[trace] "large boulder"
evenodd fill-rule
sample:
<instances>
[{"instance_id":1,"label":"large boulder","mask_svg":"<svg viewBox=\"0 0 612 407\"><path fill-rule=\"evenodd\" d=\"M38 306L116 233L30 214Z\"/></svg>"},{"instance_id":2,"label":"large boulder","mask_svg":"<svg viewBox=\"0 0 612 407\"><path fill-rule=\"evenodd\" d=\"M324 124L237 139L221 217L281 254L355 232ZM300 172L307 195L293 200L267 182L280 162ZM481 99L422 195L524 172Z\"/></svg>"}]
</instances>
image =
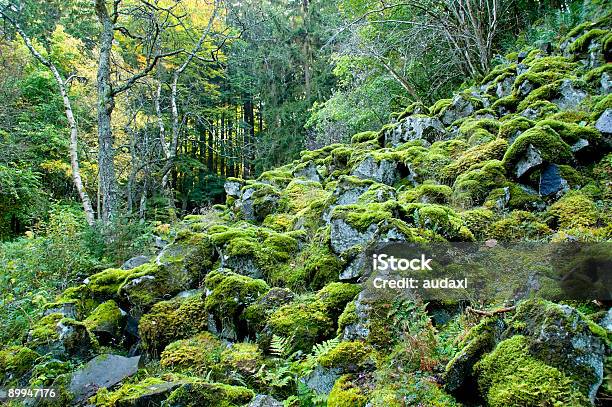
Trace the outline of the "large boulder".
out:
<instances>
[{"instance_id":1,"label":"large boulder","mask_svg":"<svg viewBox=\"0 0 612 407\"><path fill-rule=\"evenodd\" d=\"M76 402L83 401L97 392L99 388L108 388L137 373L140 356L127 358L122 356L110 354L98 355L81 368L72 374L69 387L70 391L74 396Z\"/></svg>"},{"instance_id":2,"label":"large boulder","mask_svg":"<svg viewBox=\"0 0 612 407\"><path fill-rule=\"evenodd\" d=\"M601 115L598 119L595 124L595 128L602 133L604 146L608 149L612 149L612 109L608 107Z\"/></svg>"},{"instance_id":3,"label":"large boulder","mask_svg":"<svg viewBox=\"0 0 612 407\"><path fill-rule=\"evenodd\" d=\"M570 188L568 181L562 177L561 172L558 165L554 164L550 164L541 171L539 183L539 194L542 196L549 196L553 195L558 196L568 191Z\"/></svg>"},{"instance_id":4,"label":"large boulder","mask_svg":"<svg viewBox=\"0 0 612 407\"><path fill-rule=\"evenodd\" d=\"M561 85L558 89L558 96L551 101L558 106L563 110L569 110L574 109L587 97L587 93L583 90L575 85L573 81L569 80L564 80Z\"/></svg>"},{"instance_id":5,"label":"large boulder","mask_svg":"<svg viewBox=\"0 0 612 407\"><path fill-rule=\"evenodd\" d=\"M361 246L369 242L375 234L377 230L377 224L372 224L366 229L361 231L356 229L351 226L343 219L333 219L331 222L331 240L330 240L332 249L335 253L340 254L357 245Z\"/></svg>"},{"instance_id":6,"label":"large boulder","mask_svg":"<svg viewBox=\"0 0 612 407\"><path fill-rule=\"evenodd\" d=\"M385 132L385 145L389 146L396 147L406 142L414 140L424 140L430 143L440 140L448 139L448 135L442 123L438 118L420 115L408 116L402 120L395 126Z\"/></svg>"},{"instance_id":7,"label":"large boulder","mask_svg":"<svg viewBox=\"0 0 612 407\"><path fill-rule=\"evenodd\" d=\"M459 119L472 115L474 112L482 107L482 102L474 97L468 97L465 95L458 95L453 98L451 102L441 113L441 120L444 125L447 126Z\"/></svg>"},{"instance_id":8,"label":"large boulder","mask_svg":"<svg viewBox=\"0 0 612 407\"><path fill-rule=\"evenodd\" d=\"M381 160L377 160L371 155L367 155L362 161L355 166L352 172L352 175L362 179L367 179L382 183L389 185L393 185L401 176L399 168L401 164L395 161L385 159Z\"/></svg>"}]
</instances>

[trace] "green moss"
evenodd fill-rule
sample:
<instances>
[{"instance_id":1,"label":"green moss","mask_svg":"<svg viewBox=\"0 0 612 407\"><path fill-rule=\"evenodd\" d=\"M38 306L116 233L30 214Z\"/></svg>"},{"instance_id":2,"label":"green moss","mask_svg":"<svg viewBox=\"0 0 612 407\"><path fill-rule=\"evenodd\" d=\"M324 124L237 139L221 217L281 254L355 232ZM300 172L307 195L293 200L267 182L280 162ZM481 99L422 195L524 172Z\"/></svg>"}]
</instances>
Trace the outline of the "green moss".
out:
<instances>
[{"instance_id":1,"label":"green moss","mask_svg":"<svg viewBox=\"0 0 612 407\"><path fill-rule=\"evenodd\" d=\"M48 343L59 339L59 335L57 327L58 323L65 317L60 313L53 313L45 316L36 322L30 331L28 337L28 342L34 345L34 346Z\"/></svg>"},{"instance_id":2,"label":"green moss","mask_svg":"<svg viewBox=\"0 0 612 407\"><path fill-rule=\"evenodd\" d=\"M326 339L334 333L334 325L332 320L326 315L320 303L311 298L306 299L283 306L273 313L270 318L266 329L271 334L292 339L291 345L294 350L300 350L309 352L313 345Z\"/></svg>"},{"instance_id":3,"label":"green moss","mask_svg":"<svg viewBox=\"0 0 612 407\"><path fill-rule=\"evenodd\" d=\"M406 203L416 203L414 202L428 203L447 204L452 194L452 190L448 185L432 184L423 184L415 188L407 190L401 193L398 198L399 202Z\"/></svg>"},{"instance_id":4,"label":"green moss","mask_svg":"<svg viewBox=\"0 0 612 407\"><path fill-rule=\"evenodd\" d=\"M339 275L343 268L344 262L337 256L332 253L329 246L329 235L326 233L325 238L321 239L315 240L307 246L294 258L292 270L288 274L296 278L288 278L286 274L277 279L294 290L303 292L305 288L319 289L327 284L338 280Z\"/></svg>"},{"instance_id":5,"label":"green moss","mask_svg":"<svg viewBox=\"0 0 612 407\"><path fill-rule=\"evenodd\" d=\"M544 202L542 200L538 195L529 193L516 183L511 182L503 183L503 187L494 189L490 192L485 201L484 206L489 209L496 210L513 209L528 210L538 206ZM508 194L509 198L508 202L505 202Z\"/></svg>"},{"instance_id":6,"label":"green moss","mask_svg":"<svg viewBox=\"0 0 612 407\"><path fill-rule=\"evenodd\" d=\"M528 239L542 239L553 234L547 225L539 221L536 216L528 212L515 210L509 214L509 216L492 224L489 229L488 236L501 241L512 241Z\"/></svg>"},{"instance_id":7,"label":"green moss","mask_svg":"<svg viewBox=\"0 0 612 407\"><path fill-rule=\"evenodd\" d=\"M498 137L508 140L513 139L525 131L534 126L534 122L522 116L512 116L511 118L503 121L500 126L498 134Z\"/></svg>"},{"instance_id":8,"label":"green moss","mask_svg":"<svg viewBox=\"0 0 612 407\"><path fill-rule=\"evenodd\" d=\"M492 68L486 76L479 82L483 85L491 82L494 84L500 82L507 77L515 74L517 68L516 64L501 64Z\"/></svg>"},{"instance_id":9,"label":"green moss","mask_svg":"<svg viewBox=\"0 0 612 407\"><path fill-rule=\"evenodd\" d=\"M481 240L486 236L486 233L489 227L496 218L496 216L491 210L478 208L466 211L459 213L465 225L472 233L476 239Z\"/></svg>"},{"instance_id":10,"label":"green moss","mask_svg":"<svg viewBox=\"0 0 612 407\"><path fill-rule=\"evenodd\" d=\"M343 283L339 282L334 282L327 285L316 293L316 300L321 304L322 308L333 320L337 319L344 309L347 303L353 299L361 290L360 286L356 284Z\"/></svg>"},{"instance_id":11,"label":"green moss","mask_svg":"<svg viewBox=\"0 0 612 407\"><path fill-rule=\"evenodd\" d=\"M221 357L221 363L227 375L237 372L244 377L254 376L264 364L264 358L262 353L256 343L234 343L222 352Z\"/></svg>"},{"instance_id":12,"label":"green moss","mask_svg":"<svg viewBox=\"0 0 612 407\"><path fill-rule=\"evenodd\" d=\"M282 187L288 184L293 178L292 174L288 171L285 171L278 169L272 170L264 172L256 179L261 182L269 183L277 187ZM257 189L265 189L263 186L259 185L258 184ZM254 184L249 185L253 186Z\"/></svg>"},{"instance_id":13,"label":"green moss","mask_svg":"<svg viewBox=\"0 0 612 407\"><path fill-rule=\"evenodd\" d=\"M496 187L503 184L506 180L505 175L506 171L502 162L497 160L491 160L472 166L470 170L460 175L455 181L453 185L453 201L458 204L466 208L483 203L489 192Z\"/></svg>"},{"instance_id":14,"label":"green moss","mask_svg":"<svg viewBox=\"0 0 612 407\"><path fill-rule=\"evenodd\" d=\"M115 391L110 391L105 388L98 390L97 394L89 399L89 402L99 407L114 407L135 405L137 400L141 397L169 384L169 383L159 378L154 377L150 377L136 383L126 383L122 385Z\"/></svg>"},{"instance_id":15,"label":"green moss","mask_svg":"<svg viewBox=\"0 0 612 407\"><path fill-rule=\"evenodd\" d=\"M29 385L35 387L51 387L56 379L61 375L69 373L74 369L74 365L70 362L63 362L55 359L51 359L35 365L31 372L31 376L29 381Z\"/></svg>"},{"instance_id":16,"label":"green moss","mask_svg":"<svg viewBox=\"0 0 612 407\"><path fill-rule=\"evenodd\" d=\"M205 281L205 285L208 291L205 302L207 311L221 321L237 319L245 308L254 302L269 290L269 287L264 280L256 279L223 270L217 270L208 274Z\"/></svg>"},{"instance_id":17,"label":"green moss","mask_svg":"<svg viewBox=\"0 0 612 407\"><path fill-rule=\"evenodd\" d=\"M597 208L591 199L578 191L570 191L558 201L549 207L548 211L555 219L559 225L562 229L584 226L583 227L593 226L598 221L598 213Z\"/></svg>"},{"instance_id":18,"label":"green moss","mask_svg":"<svg viewBox=\"0 0 612 407\"><path fill-rule=\"evenodd\" d=\"M267 292L264 296L260 297L257 301L246 308L242 315L242 319L246 321L250 330L254 332L261 332L265 326L269 318L277 309L293 300L294 296L293 292L285 288L274 287Z\"/></svg>"},{"instance_id":19,"label":"green moss","mask_svg":"<svg viewBox=\"0 0 612 407\"><path fill-rule=\"evenodd\" d=\"M612 76L612 64L605 64L596 68L592 69L585 74L583 78L585 82L589 83L599 88L601 79L604 73L608 73L608 76Z\"/></svg>"},{"instance_id":20,"label":"green moss","mask_svg":"<svg viewBox=\"0 0 612 407\"><path fill-rule=\"evenodd\" d=\"M559 95L559 89L563 83L566 79L561 79L542 86L530 92L528 96L522 101L518 104L517 111L523 111L529 107L534 108L535 103L539 101L549 101L553 99Z\"/></svg>"},{"instance_id":21,"label":"green moss","mask_svg":"<svg viewBox=\"0 0 612 407\"><path fill-rule=\"evenodd\" d=\"M10 346L0 351L0 384L7 384L15 381L20 378L31 369L35 362L40 356L38 353L26 347L20 346Z\"/></svg>"},{"instance_id":22,"label":"green moss","mask_svg":"<svg viewBox=\"0 0 612 407\"><path fill-rule=\"evenodd\" d=\"M289 214L285 213L269 214L264 220L262 226L269 228L277 232L282 233L291 230L293 224L295 220L294 215Z\"/></svg>"},{"instance_id":23,"label":"green moss","mask_svg":"<svg viewBox=\"0 0 612 407\"><path fill-rule=\"evenodd\" d=\"M445 206L433 204L408 204L406 207L407 216L413 219L415 226L424 229L430 230L448 239L455 241L470 241L474 240L474 236L464 225L462 220L453 209Z\"/></svg>"},{"instance_id":24,"label":"green moss","mask_svg":"<svg viewBox=\"0 0 612 407\"><path fill-rule=\"evenodd\" d=\"M491 107L494 110L506 113L507 112L515 112L520 101L515 95L511 94L511 95L501 98L494 102Z\"/></svg>"},{"instance_id":25,"label":"green moss","mask_svg":"<svg viewBox=\"0 0 612 407\"><path fill-rule=\"evenodd\" d=\"M294 180L287 185L283 195L287 197L288 201L288 211L292 213L296 213L304 209L313 201L321 199L326 199L330 194L323 189L320 183L312 181Z\"/></svg>"},{"instance_id":26,"label":"green moss","mask_svg":"<svg viewBox=\"0 0 612 407\"><path fill-rule=\"evenodd\" d=\"M377 140L378 138L378 132L372 131L368 131L364 132L358 133L351 137L351 143L354 144L370 141Z\"/></svg>"},{"instance_id":27,"label":"green moss","mask_svg":"<svg viewBox=\"0 0 612 407\"><path fill-rule=\"evenodd\" d=\"M518 335L501 342L493 351L476 364L474 368L478 373L478 383L490 406L495 407L503 407L511 405L531 406L546 405L590 405L588 399L577 390L573 382L562 372L530 356L528 343L525 337Z\"/></svg>"},{"instance_id":28,"label":"green moss","mask_svg":"<svg viewBox=\"0 0 612 407\"><path fill-rule=\"evenodd\" d=\"M113 334L118 333L121 327L123 317L123 313L114 300L110 300L101 304L83 321L86 327L93 333L100 332L107 332Z\"/></svg>"},{"instance_id":29,"label":"green moss","mask_svg":"<svg viewBox=\"0 0 612 407\"><path fill-rule=\"evenodd\" d=\"M344 372L355 372L362 369L364 364L368 361L370 351L363 341L352 341L350 342L342 342L334 348L319 356L318 361L323 367L332 368L340 368Z\"/></svg>"},{"instance_id":30,"label":"green moss","mask_svg":"<svg viewBox=\"0 0 612 407\"><path fill-rule=\"evenodd\" d=\"M563 121L551 119L538 121L537 125L540 127L548 126L558 133L565 142L571 145L581 139L585 139L593 143L598 141L601 137L601 134L595 128L572 123L568 123Z\"/></svg>"},{"instance_id":31,"label":"green moss","mask_svg":"<svg viewBox=\"0 0 612 407\"><path fill-rule=\"evenodd\" d=\"M185 384L171 393L164 403L163 406L173 406L196 407L202 406L213 407L240 407L249 403L255 395L252 391L245 387L239 386L234 386L217 383L210 383L196 382Z\"/></svg>"},{"instance_id":32,"label":"green moss","mask_svg":"<svg viewBox=\"0 0 612 407\"><path fill-rule=\"evenodd\" d=\"M393 218L400 208L396 201L388 201L384 203L373 203L361 205L357 204L349 205L340 205L334 208L332 215L332 219L343 219L349 225L359 231L365 231L372 225L378 224L386 220Z\"/></svg>"},{"instance_id":33,"label":"green moss","mask_svg":"<svg viewBox=\"0 0 612 407\"><path fill-rule=\"evenodd\" d=\"M360 387L352 382L356 379L351 375L343 375L335 383L329 395L327 402L327 407L366 407L367 399Z\"/></svg>"},{"instance_id":34,"label":"green moss","mask_svg":"<svg viewBox=\"0 0 612 407\"><path fill-rule=\"evenodd\" d=\"M569 52L576 54L581 53L586 51L591 43L595 40L608 34L609 31L601 29L595 28L586 32L576 39L568 48Z\"/></svg>"},{"instance_id":35,"label":"green moss","mask_svg":"<svg viewBox=\"0 0 612 407\"><path fill-rule=\"evenodd\" d=\"M200 293L189 297L160 302L154 305L151 310L140 319L139 326L139 334L142 340L142 348L151 354L156 355L167 345L175 340L189 337L206 330L208 325L208 314L206 309L205 302Z\"/></svg>"},{"instance_id":36,"label":"green moss","mask_svg":"<svg viewBox=\"0 0 612 407\"><path fill-rule=\"evenodd\" d=\"M358 322L358 317L356 311L356 305L355 301L350 301L345 307L343 311L340 315L338 319L338 324L337 335L342 335L344 331L345 327L354 324Z\"/></svg>"},{"instance_id":37,"label":"green moss","mask_svg":"<svg viewBox=\"0 0 612 407\"><path fill-rule=\"evenodd\" d=\"M596 121L606 109L612 109L612 93L605 96L601 96L600 98L593 98L594 102L591 108L591 113L592 111L591 117L592 121Z\"/></svg>"},{"instance_id":38,"label":"green moss","mask_svg":"<svg viewBox=\"0 0 612 407\"><path fill-rule=\"evenodd\" d=\"M440 99L433 105L429 108L431 114L436 115L440 114L443 110L451 104L452 100L453 99Z\"/></svg>"},{"instance_id":39,"label":"green moss","mask_svg":"<svg viewBox=\"0 0 612 407\"><path fill-rule=\"evenodd\" d=\"M562 140L558 133L548 126L537 126L526 131L518 137L506 152L503 159L504 164L508 167L515 165L523 156L529 145L535 147L540 152L542 159L549 162L562 163L569 162L572 158L572 154L570 146Z\"/></svg>"},{"instance_id":40,"label":"green moss","mask_svg":"<svg viewBox=\"0 0 612 407\"><path fill-rule=\"evenodd\" d=\"M86 281L87 288L91 292L93 296L101 300L105 300L113 298L116 298L119 287L132 272L132 270L112 269L108 269L88 277Z\"/></svg>"},{"instance_id":41,"label":"green moss","mask_svg":"<svg viewBox=\"0 0 612 407\"><path fill-rule=\"evenodd\" d=\"M445 175L448 179L454 179L459 175L465 172L475 165L491 160L496 160L501 159L508 148L508 142L502 138L498 138L488 143L472 147L464 153L454 162L446 166L443 171Z\"/></svg>"},{"instance_id":42,"label":"green moss","mask_svg":"<svg viewBox=\"0 0 612 407\"><path fill-rule=\"evenodd\" d=\"M184 339L173 342L168 345L161 354L160 363L162 367L194 372L194 373L205 374L213 368L220 360L221 354L223 347L220 341L211 334L206 331L188 339Z\"/></svg>"}]
</instances>

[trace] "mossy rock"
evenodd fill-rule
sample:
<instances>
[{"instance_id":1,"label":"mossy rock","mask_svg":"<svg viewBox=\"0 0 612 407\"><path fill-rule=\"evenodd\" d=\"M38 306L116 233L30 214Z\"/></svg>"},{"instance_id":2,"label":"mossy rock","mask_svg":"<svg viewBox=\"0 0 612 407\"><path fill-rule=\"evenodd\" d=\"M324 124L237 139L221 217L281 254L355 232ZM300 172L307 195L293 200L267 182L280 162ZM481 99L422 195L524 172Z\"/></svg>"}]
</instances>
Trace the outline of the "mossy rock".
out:
<instances>
[{"instance_id":1,"label":"mossy rock","mask_svg":"<svg viewBox=\"0 0 612 407\"><path fill-rule=\"evenodd\" d=\"M492 350L500 339L504 328L503 322L496 318L486 318L470 329L466 335L459 344L459 350L449 362L446 367L444 375L445 387L449 392L460 392L463 387L469 385L474 376L473 366L479 361L481 357Z\"/></svg>"},{"instance_id":2,"label":"mossy rock","mask_svg":"<svg viewBox=\"0 0 612 407\"><path fill-rule=\"evenodd\" d=\"M309 352L313 345L329 338L334 332L334 322L325 312L322 304L311 297L303 299L281 307L270 316L268 323L264 331L268 335L262 335L259 340L260 346L264 352L268 350L270 340L272 335L288 338L292 338L291 345L293 350L301 350L305 352Z\"/></svg>"},{"instance_id":3,"label":"mossy rock","mask_svg":"<svg viewBox=\"0 0 612 407\"><path fill-rule=\"evenodd\" d=\"M493 211L481 208L477 208L475 209L469 210L459 213L466 227L470 230L477 240L481 240L485 238L489 227L495 221L497 217Z\"/></svg>"},{"instance_id":4,"label":"mossy rock","mask_svg":"<svg viewBox=\"0 0 612 407\"><path fill-rule=\"evenodd\" d=\"M219 362L221 358L221 354L224 348L220 340L208 332L203 332L187 339L183 339L170 343L161 354L160 361L160 365L165 368L176 370L188 371L200 374L205 374L213 369Z\"/></svg>"},{"instance_id":5,"label":"mossy rock","mask_svg":"<svg viewBox=\"0 0 612 407\"><path fill-rule=\"evenodd\" d=\"M528 239L542 239L552 234L552 230L544 223L539 220L536 215L526 211L514 210L508 216L491 224L488 230L487 237L503 241L514 241Z\"/></svg>"},{"instance_id":6,"label":"mossy rock","mask_svg":"<svg viewBox=\"0 0 612 407\"><path fill-rule=\"evenodd\" d=\"M452 180L461 174L467 171L474 166L490 160L498 160L502 158L508 149L508 142L500 137L488 143L476 146L469 149L454 162L444 168L444 173L447 178Z\"/></svg>"},{"instance_id":7,"label":"mossy rock","mask_svg":"<svg viewBox=\"0 0 612 407\"><path fill-rule=\"evenodd\" d=\"M342 373L355 373L364 369L368 363L373 364L372 360L370 359L371 349L362 341L350 341L348 342L340 342L335 348L331 349L318 357L318 363L325 368L341 369Z\"/></svg>"},{"instance_id":8,"label":"mossy rock","mask_svg":"<svg viewBox=\"0 0 612 407\"><path fill-rule=\"evenodd\" d=\"M535 122L526 118L522 116L512 116L507 119L501 122L500 129L499 127L498 137L508 140L513 141L521 134L527 130L534 126Z\"/></svg>"},{"instance_id":9,"label":"mossy rock","mask_svg":"<svg viewBox=\"0 0 612 407\"><path fill-rule=\"evenodd\" d=\"M83 321L88 330L95 334L101 343L111 343L120 340L125 320L125 312L121 310L114 300L110 300L101 304Z\"/></svg>"},{"instance_id":10,"label":"mossy rock","mask_svg":"<svg viewBox=\"0 0 612 407\"><path fill-rule=\"evenodd\" d=\"M416 227L433 231L433 232L450 240L457 241L470 241L474 240L472 233L467 229L459 215L452 209L443 205L429 204L408 204L405 208L407 217L411 218Z\"/></svg>"},{"instance_id":11,"label":"mossy rock","mask_svg":"<svg viewBox=\"0 0 612 407\"><path fill-rule=\"evenodd\" d=\"M34 324L29 332L27 341L28 347L32 348L41 354L50 353L56 357L64 359L70 357L78 359L86 359L92 357L97 352L99 345L94 335L89 332L84 323L65 317L59 313L53 313L43 317Z\"/></svg>"},{"instance_id":12,"label":"mossy rock","mask_svg":"<svg viewBox=\"0 0 612 407\"><path fill-rule=\"evenodd\" d=\"M479 386L488 403L492 407L503 407L512 405L529 406L554 405L589 406L590 402L576 387L572 380L561 371L554 367L548 365L529 355L529 343L524 336L517 335L500 343L495 349L473 367L477 373Z\"/></svg>"},{"instance_id":13,"label":"mossy rock","mask_svg":"<svg viewBox=\"0 0 612 407\"><path fill-rule=\"evenodd\" d=\"M92 297L100 301L105 301L111 299L118 299L118 289L124 282L128 276L132 274L132 270L114 269L107 269L103 271L90 276L85 280L85 284Z\"/></svg>"},{"instance_id":14,"label":"mossy rock","mask_svg":"<svg viewBox=\"0 0 612 407\"><path fill-rule=\"evenodd\" d=\"M247 334L241 323L241 314L248 306L252 304L260 297L269 291L269 287L265 281L244 276L225 270L216 270L206 277L205 283L208 293L205 300L205 305L207 312L213 316L216 324L216 328L221 334L221 336L232 339L240 338Z\"/></svg>"},{"instance_id":15,"label":"mossy rock","mask_svg":"<svg viewBox=\"0 0 612 407\"><path fill-rule=\"evenodd\" d=\"M526 131L519 136L505 153L503 160L505 166L511 168L519 162L526 153L529 146L531 146L537 150L543 161L563 164L571 161L573 156L569 145L562 140L558 133L548 126L537 126Z\"/></svg>"},{"instance_id":16,"label":"mossy rock","mask_svg":"<svg viewBox=\"0 0 612 407\"><path fill-rule=\"evenodd\" d=\"M559 200L548 208L548 213L552 215L559 228L566 229L578 227L587 227L595 225L599 217L597 208L593 201L586 195L578 191L570 191Z\"/></svg>"},{"instance_id":17,"label":"mossy rock","mask_svg":"<svg viewBox=\"0 0 612 407\"><path fill-rule=\"evenodd\" d=\"M10 346L0 350L0 384L6 385L10 383L14 383L30 370L40 356L38 353L24 346Z\"/></svg>"},{"instance_id":18,"label":"mossy rock","mask_svg":"<svg viewBox=\"0 0 612 407\"><path fill-rule=\"evenodd\" d=\"M208 314L202 294L199 293L185 298L178 298L167 301L163 301L155 304L147 314L143 315L139 322L138 330L142 341L142 345L143 349L154 356L157 356L167 345L176 340L187 338L208 329Z\"/></svg>"},{"instance_id":19,"label":"mossy rock","mask_svg":"<svg viewBox=\"0 0 612 407\"><path fill-rule=\"evenodd\" d=\"M361 287L356 284L334 282L327 285L317 292L315 298L320 303L322 308L332 320L337 320L337 319L343 311L347 303L354 299L355 296L361 291Z\"/></svg>"},{"instance_id":20,"label":"mossy rock","mask_svg":"<svg viewBox=\"0 0 612 407\"><path fill-rule=\"evenodd\" d=\"M195 382L184 384L180 387L172 392L168 398L162 403L162 407L180 406L189 407L198 407L202 406L213 407L242 407L251 401L255 395L250 389L240 386L234 386L218 383L211 383Z\"/></svg>"},{"instance_id":21,"label":"mossy rock","mask_svg":"<svg viewBox=\"0 0 612 407\"><path fill-rule=\"evenodd\" d=\"M532 299L520 303L512 320L509 322L505 337L510 338L514 335L519 335L524 337L521 343L531 356L562 372L565 376L573 382L573 386L585 396L593 400L603 376L603 367L607 338L606 330L589 319L575 309L567 305L560 305L549 301L538 299Z\"/></svg>"},{"instance_id":22,"label":"mossy rock","mask_svg":"<svg viewBox=\"0 0 612 407\"><path fill-rule=\"evenodd\" d=\"M397 200L403 203L425 203L448 204L452 194L452 190L449 186L440 184L426 183L412 189L409 189L401 193Z\"/></svg>"},{"instance_id":23,"label":"mossy rock","mask_svg":"<svg viewBox=\"0 0 612 407\"><path fill-rule=\"evenodd\" d=\"M221 357L220 366L224 371L226 376L236 372L246 378L255 376L260 369L265 363L263 354L256 343L234 343L222 352Z\"/></svg>"},{"instance_id":24,"label":"mossy rock","mask_svg":"<svg viewBox=\"0 0 612 407\"><path fill-rule=\"evenodd\" d=\"M327 407L365 407L368 399L366 395L357 383L353 375L342 375L335 383L329 395L327 402Z\"/></svg>"},{"instance_id":25,"label":"mossy rock","mask_svg":"<svg viewBox=\"0 0 612 407\"><path fill-rule=\"evenodd\" d=\"M503 184L506 180L506 170L502 162L495 160L491 160L483 163L474 165L470 170L460 175L455 181L453 185L453 202L465 208L470 208L482 204L491 190L498 186Z\"/></svg>"},{"instance_id":26,"label":"mossy rock","mask_svg":"<svg viewBox=\"0 0 612 407\"><path fill-rule=\"evenodd\" d=\"M161 405L162 402L167 399L171 392L181 386L183 382L177 382L167 381L157 377L149 377L140 381L132 383L131 382L125 383L115 390L112 391L105 388L99 389L95 396L89 399L90 404L100 407L127 407L140 406Z\"/></svg>"},{"instance_id":27,"label":"mossy rock","mask_svg":"<svg viewBox=\"0 0 612 407\"><path fill-rule=\"evenodd\" d=\"M246 308L240 317L246 321L249 331L256 332L260 332L265 326L269 317L280 307L289 303L295 298L295 294L290 290L285 288L273 287L265 294L261 296L253 303Z\"/></svg>"}]
</instances>

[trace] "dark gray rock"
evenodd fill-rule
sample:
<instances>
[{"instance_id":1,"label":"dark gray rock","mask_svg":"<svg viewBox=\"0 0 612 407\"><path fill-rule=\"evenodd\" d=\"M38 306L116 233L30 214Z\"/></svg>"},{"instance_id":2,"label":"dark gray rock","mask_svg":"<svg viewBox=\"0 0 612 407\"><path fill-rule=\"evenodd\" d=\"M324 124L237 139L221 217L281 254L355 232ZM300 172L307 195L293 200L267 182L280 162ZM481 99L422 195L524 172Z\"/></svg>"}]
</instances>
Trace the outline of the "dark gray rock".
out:
<instances>
[{"instance_id":1,"label":"dark gray rock","mask_svg":"<svg viewBox=\"0 0 612 407\"><path fill-rule=\"evenodd\" d=\"M478 108L469 100L460 95L456 95L453 99L451 103L443 112L441 118L442 123L447 126L459 119L472 115Z\"/></svg>"},{"instance_id":2,"label":"dark gray rock","mask_svg":"<svg viewBox=\"0 0 612 407\"><path fill-rule=\"evenodd\" d=\"M254 398L248 405L247 407L283 407L284 405L283 403L268 395L258 394Z\"/></svg>"},{"instance_id":3,"label":"dark gray rock","mask_svg":"<svg viewBox=\"0 0 612 407\"><path fill-rule=\"evenodd\" d=\"M443 125L438 118L422 116L408 116L400 121L397 126L385 133L385 145L395 147L408 141L417 140L424 140L430 143L440 140L444 140L449 137Z\"/></svg>"},{"instance_id":4,"label":"dark gray rock","mask_svg":"<svg viewBox=\"0 0 612 407\"><path fill-rule=\"evenodd\" d=\"M303 168L298 169L293 172L293 177L298 178L304 178L313 181L317 182L321 182L322 178L318 170L316 165L310 160Z\"/></svg>"},{"instance_id":5,"label":"dark gray rock","mask_svg":"<svg viewBox=\"0 0 612 407\"><path fill-rule=\"evenodd\" d=\"M525 152L525 155L517 163L515 167L515 176L519 179L529 174L542 166L544 162L542 158L540 152L532 145L530 143Z\"/></svg>"},{"instance_id":6,"label":"dark gray rock","mask_svg":"<svg viewBox=\"0 0 612 407\"><path fill-rule=\"evenodd\" d=\"M331 219L331 228L330 241L332 249L335 253L340 254L354 246L362 246L369 242L375 234L377 229L377 225L373 224L364 231L360 232L349 225L342 219Z\"/></svg>"},{"instance_id":7,"label":"dark gray rock","mask_svg":"<svg viewBox=\"0 0 612 407\"><path fill-rule=\"evenodd\" d=\"M365 159L358 164L356 166L353 170L352 175L362 179L368 179L389 185L392 185L397 180L400 175L398 169L398 163L390 160L384 160L378 161L369 154Z\"/></svg>"},{"instance_id":8,"label":"dark gray rock","mask_svg":"<svg viewBox=\"0 0 612 407\"><path fill-rule=\"evenodd\" d=\"M561 175L559 168L556 164L550 164L543 169L540 176L539 187L539 194L542 196L559 195L557 194L563 193L569 190L569 184Z\"/></svg>"},{"instance_id":9,"label":"dark gray rock","mask_svg":"<svg viewBox=\"0 0 612 407\"><path fill-rule=\"evenodd\" d=\"M130 270L147 263L151 260L149 256L140 255L142 256L138 256L131 258L122 264L121 269L126 270Z\"/></svg>"},{"instance_id":10,"label":"dark gray rock","mask_svg":"<svg viewBox=\"0 0 612 407\"><path fill-rule=\"evenodd\" d=\"M556 98L552 100L560 109L565 110L569 110L574 109L587 97L587 93L578 87L570 80L564 80L558 91L560 95Z\"/></svg>"},{"instance_id":11,"label":"dark gray rock","mask_svg":"<svg viewBox=\"0 0 612 407\"><path fill-rule=\"evenodd\" d=\"M595 124L595 128L602 133L602 143L604 147L608 149L612 149L612 109L608 108L600 116Z\"/></svg>"},{"instance_id":12,"label":"dark gray rock","mask_svg":"<svg viewBox=\"0 0 612 407\"><path fill-rule=\"evenodd\" d=\"M259 279L264 277L263 272L255 265L254 260L251 256L242 255L238 256L231 256L225 255L222 250L220 255L221 263L221 268L227 268L231 269L236 273L247 276L252 278Z\"/></svg>"},{"instance_id":13,"label":"dark gray rock","mask_svg":"<svg viewBox=\"0 0 612 407\"><path fill-rule=\"evenodd\" d=\"M340 377L341 369L335 368L325 368L319 365L318 364L311 373L304 381L307 387L320 395L328 395L331 391L336 380Z\"/></svg>"},{"instance_id":14,"label":"dark gray rock","mask_svg":"<svg viewBox=\"0 0 612 407\"><path fill-rule=\"evenodd\" d=\"M74 394L76 402L84 400L96 393L101 388L108 388L118 383L137 372L140 356L133 357L129 358L117 355L107 354L97 356L91 360L84 366L72 374L69 388L71 393Z\"/></svg>"},{"instance_id":15,"label":"dark gray rock","mask_svg":"<svg viewBox=\"0 0 612 407\"><path fill-rule=\"evenodd\" d=\"M516 78L515 76L508 76L501 81L497 83L495 93L498 98L502 98L508 96L512 93L512 90L513 84Z\"/></svg>"},{"instance_id":16,"label":"dark gray rock","mask_svg":"<svg viewBox=\"0 0 612 407\"><path fill-rule=\"evenodd\" d=\"M224 183L224 189L227 195L232 197L237 198L240 196L240 192L243 185L244 184L240 182L235 180L229 180Z\"/></svg>"}]
</instances>

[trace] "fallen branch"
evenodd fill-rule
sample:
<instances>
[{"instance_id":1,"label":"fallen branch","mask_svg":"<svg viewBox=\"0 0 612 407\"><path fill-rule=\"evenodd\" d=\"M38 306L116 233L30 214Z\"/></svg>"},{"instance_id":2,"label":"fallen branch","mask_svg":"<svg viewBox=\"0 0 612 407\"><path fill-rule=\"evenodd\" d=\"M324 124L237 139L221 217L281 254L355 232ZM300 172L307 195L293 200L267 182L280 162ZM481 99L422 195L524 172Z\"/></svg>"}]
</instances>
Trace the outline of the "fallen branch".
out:
<instances>
[{"instance_id":1,"label":"fallen branch","mask_svg":"<svg viewBox=\"0 0 612 407\"><path fill-rule=\"evenodd\" d=\"M478 315L487 316L494 316L498 314L514 311L516 308L516 306L514 306L503 308L498 309L493 311L489 311L476 309L473 308L468 306L466 309L466 312L470 312Z\"/></svg>"}]
</instances>

